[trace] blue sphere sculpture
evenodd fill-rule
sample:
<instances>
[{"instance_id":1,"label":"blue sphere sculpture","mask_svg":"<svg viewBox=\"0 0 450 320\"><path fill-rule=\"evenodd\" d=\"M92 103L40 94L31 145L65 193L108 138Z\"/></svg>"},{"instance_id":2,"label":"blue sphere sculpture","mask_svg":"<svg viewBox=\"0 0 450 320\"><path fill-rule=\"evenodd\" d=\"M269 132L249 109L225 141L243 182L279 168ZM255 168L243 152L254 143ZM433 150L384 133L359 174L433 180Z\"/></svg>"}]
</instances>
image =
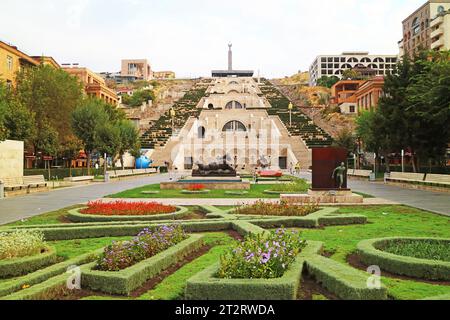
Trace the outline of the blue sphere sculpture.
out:
<instances>
[{"instance_id":1,"label":"blue sphere sculpture","mask_svg":"<svg viewBox=\"0 0 450 320\"><path fill-rule=\"evenodd\" d=\"M136 169L145 169L149 168L152 162L149 158L145 156L142 156L136 160Z\"/></svg>"}]
</instances>

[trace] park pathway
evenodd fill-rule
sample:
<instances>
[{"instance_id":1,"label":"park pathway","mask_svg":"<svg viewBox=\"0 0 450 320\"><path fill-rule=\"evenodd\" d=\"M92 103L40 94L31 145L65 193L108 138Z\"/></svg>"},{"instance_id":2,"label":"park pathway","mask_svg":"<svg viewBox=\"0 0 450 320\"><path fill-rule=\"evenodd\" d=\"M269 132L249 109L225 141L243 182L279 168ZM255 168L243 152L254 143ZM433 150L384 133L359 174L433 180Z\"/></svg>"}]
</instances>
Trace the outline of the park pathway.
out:
<instances>
[{"instance_id":1,"label":"park pathway","mask_svg":"<svg viewBox=\"0 0 450 320\"><path fill-rule=\"evenodd\" d=\"M1 225L27 218L77 204L83 203L125 190L170 180L169 174L135 178L119 181L114 181L107 183L99 183L69 188L63 188L54 190L49 192L37 193L21 197L17 197L0 199L0 225Z\"/></svg>"},{"instance_id":2,"label":"park pathway","mask_svg":"<svg viewBox=\"0 0 450 320\"><path fill-rule=\"evenodd\" d=\"M76 187L72 188L66 188L43 193L38 193L23 197L8 198L0 200L0 225L27 218L73 205L86 202L129 189L170 180L170 176L166 174L164 175L157 175L107 183L102 183ZM372 183L365 181L349 180L349 187L356 191L366 193L382 199L387 200L386 203L393 202L402 204L441 214L450 216L450 194L446 193L406 189L394 186L389 186L382 183ZM247 202L246 199L237 200L235 199L205 199L205 204L226 205L232 205L240 203ZM174 204L182 203L186 205L191 204L201 204L199 199L188 200L176 199L160 200ZM309 173L302 173L301 177L306 178L310 180L311 176ZM367 199L367 204L370 204L371 199ZM256 199L248 199L248 203Z\"/></svg>"}]
</instances>

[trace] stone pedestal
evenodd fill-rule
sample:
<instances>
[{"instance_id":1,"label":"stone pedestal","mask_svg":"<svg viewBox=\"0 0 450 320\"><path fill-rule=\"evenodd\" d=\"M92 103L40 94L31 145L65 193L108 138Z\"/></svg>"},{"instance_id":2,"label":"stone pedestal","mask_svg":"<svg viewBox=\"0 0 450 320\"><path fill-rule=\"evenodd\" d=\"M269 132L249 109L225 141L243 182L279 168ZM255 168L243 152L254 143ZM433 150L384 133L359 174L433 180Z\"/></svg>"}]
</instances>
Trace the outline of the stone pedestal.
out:
<instances>
[{"instance_id":1,"label":"stone pedestal","mask_svg":"<svg viewBox=\"0 0 450 320\"><path fill-rule=\"evenodd\" d=\"M349 189L342 189L340 190L335 190L321 191L309 190L307 194L285 194L281 195L281 200L291 204L308 204L312 203L327 204L333 203L340 204L363 204L363 197L359 195L355 194Z\"/></svg>"}]
</instances>

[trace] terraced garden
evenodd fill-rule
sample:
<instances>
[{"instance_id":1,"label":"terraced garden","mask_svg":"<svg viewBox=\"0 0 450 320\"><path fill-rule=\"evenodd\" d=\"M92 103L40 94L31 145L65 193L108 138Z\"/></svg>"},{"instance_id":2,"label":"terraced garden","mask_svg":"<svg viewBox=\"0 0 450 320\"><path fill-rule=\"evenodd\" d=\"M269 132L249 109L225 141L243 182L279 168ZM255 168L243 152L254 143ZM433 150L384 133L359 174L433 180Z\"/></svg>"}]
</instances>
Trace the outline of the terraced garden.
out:
<instances>
[{"instance_id":1,"label":"terraced garden","mask_svg":"<svg viewBox=\"0 0 450 320\"><path fill-rule=\"evenodd\" d=\"M331 208L299 208L297 213L290 207L253 208L213 207L209 206L172 209L158 206L131 208L129 218L117 220L108 208L102 208L104 221L82 222L77 218L79 214L89 215L81 205L38 216L0 228L0 245L3 252L10 252L12 241L23 244L19 257L16 252L0 258L0 299L11 300L46 299L86 300L121 299L164 300L183 299L299 299L303 300L318 299L450 299L450 292L448 250L450 239L449 218L403 206L387 206ZM377 263L381 268L381 279L367 272L367 266ZM144 221L135 215L145 209L149 210ZM78 279L81 290L69 290L68 280L76 287ZM28 262L27 269L22 269L24 259ZM166 220L161 220L160 214L168 214ZM17 242L17 236L27 240ZM68 268L75 265L82 269Z\"/></svg>"}]
</instances>

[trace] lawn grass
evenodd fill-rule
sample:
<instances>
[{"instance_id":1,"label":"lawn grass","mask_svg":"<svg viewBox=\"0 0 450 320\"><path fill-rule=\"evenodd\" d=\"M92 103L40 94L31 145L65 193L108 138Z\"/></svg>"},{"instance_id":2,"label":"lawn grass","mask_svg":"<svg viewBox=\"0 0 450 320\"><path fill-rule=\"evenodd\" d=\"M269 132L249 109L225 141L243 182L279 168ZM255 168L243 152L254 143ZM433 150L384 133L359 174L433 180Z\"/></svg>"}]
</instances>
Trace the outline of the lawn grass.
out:
<instances>
[{"instance_id":1,"label":"lawn grass","mask_svg":"<svg viewBox=\"0 0 450 320\"><path fill-rule=\"evenodd\" d=\"M74 240L54 241L49 242L50 245L56 248L58 256L66 259L70 259L81 255L87 253L92 252L98 249L105 247L109 245L114 241L128 240L132 237L106 237L104 238L95 238Z\"/></svg>"},{"instance_id":2,"label":"lawn grass","mask_svg":"<svg viewBox=\"0 0 450 320\"><path fill-rule=\"evenodd\" d=\"M69 210L79 208L83 205L76 205L64 208L54 211L31 217L22 221L17 221L4 226L17 226L36 225L53 224L57 224L64 223L64 220Z\"/></svg>"},{"instance_id":3,"label":"lawn grass","mask_svg":"<svg viewBox=\"0 0 450 320\"><path fill-rule=\"evenodd\" d=\"M364 225L358 225L327 227L324 229L303 229L301 230L304 237L309 240L315 240L324 242L326 251L332 254L331 258L340 262L346 263L347 256L356 251L356 246L361 240L375 238L398 236L437 237L450 238L450 218L437 215L413 208L405 206L381 206L359 207L354 207L346 207L340 209L339 213L348 213L361 214L368 217L368 224ZM432 284L416 281L404 280L382 277L382 281L388 288L390 297L396 299L419 299L436 295L450 293L450 286Z\"/></svg>"},{"instance_id":4,"label":"lawn grass","mask_svg":"<svg viewBox=\"0 0 450 320\"><path fill-rule=\"evenodd\" d=\"M243 198L279 198L279 195L275 194L265 194L264 191L269 190L277 186L276 184L261 184L251 185L249 193L241 196L237 195L231 195L224 193L227 191L242 191L240 190L211 190L210 193L204 194L184 194L179 190L161 190L159 184L154 184L134 189L128 190L115 194L106 196L108 198L181 198L231 198L236 199ZM142 194L143 191L159 191L159 194Z\"/></svg>"}]
</instances>

